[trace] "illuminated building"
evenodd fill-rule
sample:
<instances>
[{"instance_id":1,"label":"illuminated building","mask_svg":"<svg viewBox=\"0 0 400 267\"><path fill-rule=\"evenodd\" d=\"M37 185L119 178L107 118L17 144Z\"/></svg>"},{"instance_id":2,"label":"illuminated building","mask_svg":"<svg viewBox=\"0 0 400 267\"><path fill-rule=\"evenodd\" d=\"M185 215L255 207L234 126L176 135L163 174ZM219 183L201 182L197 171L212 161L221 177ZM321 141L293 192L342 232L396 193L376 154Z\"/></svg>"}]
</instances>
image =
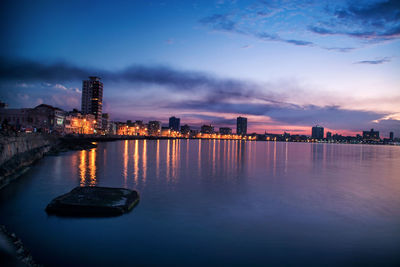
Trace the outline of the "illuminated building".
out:
<instances>
[{"instance_id":1,"label":"illuminated building","mask_svg":"<svg viewBox=\"0 0 400 267\"><path fill-rule=\"evenodd\" d=\"M247 133L247 118L243 117L238 117L237 120L237 126L236 133L239 135L246 135Z\"/></svg>"},{"instance_id":2,"label":"illuminated building","mask_svg":"<svg viewBox=\"0 0 400 267\"><path fill-rule=\"evenodd\" d=\"M363 140L368 141L380 141L379 132L380 131L374 131L374 129L369 130L371 131L363 131Z\"/></svg>"},{"instance_id":3,"label":"illuminated building","mask_svg":"<svg viewBox=\"0 0 400 267\"><path fill-rule=\"evenodd\" d=\"M173 116L169 118L169 129L176 131L179 131L180 129L180 118L177 118Z\"/></svg>"},{"instance_id":4,"label":"illuminated building","mask_svg":"<svg viewBox=\"0 0 400 267\"><path fill-rule=\"evenodd\" d=\"M159 121L149 121L148 128L148 134L151 136L159 136L161 133L161 122Z\"/></svg>"},{"instance_id":5,"label":"illuminated building","mask_svg":"<svg viewBox=\"0 0 400 267\"><path fill-rule=\"evenodd\" d=\"M65 119L65 123L64 132L67 134L93 134L96 127L96 123L95 116L92 114L82 114L78 112L74 111L68 113Z\"/></svg>"},{"instance_id":6,"label":"illuminated building","mask_svg":"<svg viewBox=\"0 0 400 267\"><path fill-rule=\"evenodd\" d=\"M199 131L203 134L210 134L214 133L214 127L210 125L204 125L202 126L201 127L201 131Z\"/></svg>"},{"instance_id":7,"label":"illuminated building","mask_svg":"<svg viewBox=\"0 0 400 267\"><path fill-rule=\"evenodd\" d=\"M186 136L188 136L190 133L190 127L186 124L182 126L181 129L181 133Z\"/></svg>"},{"instance_id":8,"label":"illuminated building","mask_svg":"<svg viewBox=\"0 0 400 267\"><path fill-rule=\"evenodd\" d=\"M222 135L231 135L232 133L232 129L230 128L223 127L219 128L219 133Z\"/></svg>"},{"instance_id":9,"label":"illuminated building","mask_svg":"<svg viewBox=\"0 0 400 267\"><path fill-rule=\"evenodd\" d=\"M64 128L65 112L61 109L46 104L42 104L32 108L15 109L1 108L0 111L0 124L6 120L8 125L12 126L17 130L21 130L29 132L40 129L40 131L45 132L51 132L56 131L62 133Z\"/></svg>"},{"instance_id":10,"label":"illuminated building","mask_svg":"<svg viewBox=\"0 0 400 267\"><path fill-rule=\"evenodd\" d=\"M92 76L87 80L83 80L82 93L82 114L93 114L97 122L97 128L102 128L102 109L103 87L103 83L101 82L99 77Z\"/></svg>"},{"instance_id":11,"label":"illuminated building","mask_svg":"<svg viewBox=\"0 0 400 267\"><path fill-rule=\"evenodd\" d=\"M317 125L317 126L312 127L312 139L323 139L324 137L324 128L320 126Z\"/></svg>"}]
</instances>

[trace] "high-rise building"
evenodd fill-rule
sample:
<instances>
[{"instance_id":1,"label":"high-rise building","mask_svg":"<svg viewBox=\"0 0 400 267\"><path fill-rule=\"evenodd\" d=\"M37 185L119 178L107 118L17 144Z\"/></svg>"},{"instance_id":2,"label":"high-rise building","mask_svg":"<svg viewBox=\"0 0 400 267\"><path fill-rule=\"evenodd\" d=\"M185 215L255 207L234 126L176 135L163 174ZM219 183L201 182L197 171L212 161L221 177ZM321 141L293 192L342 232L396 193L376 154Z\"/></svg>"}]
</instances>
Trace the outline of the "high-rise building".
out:
<instances>
[{"instance_id":1,"label":"high-rise building","mask_svg":"<svg viewBox=\"0 0 400 267\"><path fill-rule=\"evenodd\" d=\"M102 109L103 87L103 83L101 82L99 77L92 76L87 80L83 80L82 93L82 114L94 114L96 121L96 128L102 128Z\"/></svg>"},{"instance_id":2,"label":"high-rise building","mask_svg":"<svg viewBox=\"0 0 400 267\"><path fill-rule=\"evenodd\" d=\"M390 140L392 140L393 142L394 138L394 133L392 132L390 132Z\"/></svg>"},{"instance_id":3,"label":"high-rise building","mask_svg":"<svg viewBox=\"0 0 400 267\"><path fill-rule=\"evenodd\" d=\"M247 133L247 118L243 117L238 117L237 120L237 128L236 133L239 135L246 135Z\"/></svg>"},{"instance_id":4,"label":"high-rise building","mask_svg":"<svg viewBox=\"0 0 400 267\"><path fill-rule=\"evenodd\" d=\"M317 126L312 127L312 138L315 139L323 139L324 137L324 128L320 126L317 125Z\"/></svg>"},{"instance_id":5,"label":"high-rise building","mask_svg":"<svg viewBox=\"0 0 400 267\"><path fill-rule=\"evenodd\" d=\"M175 116L169 118L169 129L173 130L174 131L179 131L180 129L180 118L176 118L177 117L173 117Z\"/></svg>"}]
</instances>

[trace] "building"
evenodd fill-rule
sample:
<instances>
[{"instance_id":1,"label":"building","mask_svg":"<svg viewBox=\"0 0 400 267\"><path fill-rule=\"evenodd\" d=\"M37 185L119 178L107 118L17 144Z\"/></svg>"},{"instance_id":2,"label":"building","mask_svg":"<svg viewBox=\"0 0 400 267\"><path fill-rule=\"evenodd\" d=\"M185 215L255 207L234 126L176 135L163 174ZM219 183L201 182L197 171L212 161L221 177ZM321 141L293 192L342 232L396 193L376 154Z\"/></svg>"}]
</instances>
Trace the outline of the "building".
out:
<instances>
[{"instance_id":1,"label":"building","mask_svg":"<svg viewBox=\"0 0 400 267\"><path fill-rule=\"evenodd\" d=\"M159 121L149 121L148 128L148 134L151 136L159 136L161 133L161 122Z\"/></svg>"},{"instance_id":2,"label":"building","mask_svg":"<svg viewBox=\"0 0 400 267\"><path fill-rule=\"evenodd\" d=\"M13 109L1 108L0 111L0 124L6 123L13 128L18 131L32 131L51 132L56 131L61 133L64 129L64 122L66 114L63 110L46 104L42 104L32 108Z\"/></svg>"},{"instance_id":3,"label":"building","mask_svg":"<svg viewBox=\"0 0 400 267\"><path fill-rule=\"evenodd\" d=\"M214 132L214 127L210 125L204 125L202 126L201 127L201 131L199 131L203 134L213 134Z\"/></svg>"},{"instance_id":4,"label":"building","mask_svg":"<svg viewBox=\"0 0 400 267\"><path fill-rule=\"evenodd\" d=\"M96 128L102 128L102 109L103 87L103 83L101 82L99 77L92 76L87 80L83 80L82 93L82 114L93 114L97 123Z\"/></svg>"},{"instance_id":5,"label":"building","mask_svg":"<svg viewBox=\"0 0 400 267\"><path fill-rule=\"evenodd\" d=\"M371 131L363 131L363 140L366 141L380 141L379 132L380 131L374 131L374 129L369 130Z\"/></svg>"},{"instance_id":6,"label":"building","mask_svg":"<svg viewBox=\"0 0 400 267\"><path fill-rule=\"evenodd\" d=\"M110 130L110 121L109 114L107 113L103 113L102 116L101 127L102 125L102 132L105 134L109 134Z\"/></svg>"},{"instance_id":7,"label":"building","mask_svg":"<svg viewBox=\"0 0 400 267\"><path fill-rule=\"evenodd\" d=\"M389 138L392 142L394 139L394 133L392 132L390 132L390 137Z\"/></svg>"},{"instance_id":8,"label":"building","mask_svg":"<svg viewBox=\"0 0 400 267\"><path fill-rule=\"evenodd\" d=\"M225 127L221 127L220 129L219 127L219 133L223 135L231 135L232 133L232 129L230 128Z\"/></svg>"},{"instance_id":9,"label":"building","mask_svg":"<svg viewBox=\"0 0 400 267\"><path fill-rule=\"evenodd\" d=\"M96 123L95 122L95 116L92 114L82 114L80 113L75 110L71 112L68 112L65 118L65 123L64 132L67 134L93 134L94 132Z\"/></svg>"},{"instance_id":10,"label":"building","mask_svg":"<svg viewBox=\"0 0 400 267\"><path fill-rule=\"evenodd\" d=\"M243 117L238 117L237 120L237 126L236 133L239 135L246 135L247 133L247 118Z\"/></svg>"},{"instance_id":11,"label":"building","mask_svg":"<svg viewBox=\"0 0 400 267\"><path fill-rule=\"evenodd\" d=\"M190 134L190 127L186 124L182 126L181 129L181 133L186 136Z\"/></svg>"},{"instance_id":12,"label":"building","mask_svg":"<svg viewBox=\"0 0 400 267\"><path fill-rule=\"evenodd\" d=\"M173 130L174 131L180 131L180 118L177 118L173 116L169 118L169 129Z\"/></svg>"},{"instance_id":13,"label":"building","mask_svg":"<svg viewBox=\"0 0 400 267\"><path fill-rule=\"evenodd\" d=\"M324 138L324 128L322 127L317 125L317 126L312 127L312 139L319 139L319 140Z\"/></svg>"},{"instance_id":14,"label":"building","mask_svg":"<svg viewBox=\"0 0 400 267\"><path fill-rule=\"evenodd\" d=\"M326 135L326 139L330 139L328 140L332 139L332 133L331 132L327 132Z\"/></svg>"}]
</instances>

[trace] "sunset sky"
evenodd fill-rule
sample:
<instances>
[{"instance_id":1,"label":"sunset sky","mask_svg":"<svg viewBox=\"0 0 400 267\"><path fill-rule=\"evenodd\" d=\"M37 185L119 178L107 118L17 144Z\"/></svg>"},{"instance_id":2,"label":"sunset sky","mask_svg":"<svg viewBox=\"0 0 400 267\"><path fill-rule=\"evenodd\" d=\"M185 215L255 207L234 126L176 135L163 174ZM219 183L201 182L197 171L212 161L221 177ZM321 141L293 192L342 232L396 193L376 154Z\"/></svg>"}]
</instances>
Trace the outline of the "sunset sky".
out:
<instances>
[{"instance_id":1,"label":"sunset sky","mask_svg":"<svg viewBox=\"0 0 400 267\"><path fill-rule=\"evenodd\" d=\"M310 134L310 126L318 124L337 133L352 134L372 128L379 129L386 138L391 130L400 137L400 1L240 1L204 1L15 1L1 1L0 99L9 104L9 108L32 107L44 103L68 110L80 108L82 80L92 75L100 75L104 84L104 112L108 112L113 120L160 120L165 124L171 115L181 117L181 123L196 126L209 122L217 127L235 127L236 116L248 116L249 132L291 133Z\"/></svg>"}]
</instances>

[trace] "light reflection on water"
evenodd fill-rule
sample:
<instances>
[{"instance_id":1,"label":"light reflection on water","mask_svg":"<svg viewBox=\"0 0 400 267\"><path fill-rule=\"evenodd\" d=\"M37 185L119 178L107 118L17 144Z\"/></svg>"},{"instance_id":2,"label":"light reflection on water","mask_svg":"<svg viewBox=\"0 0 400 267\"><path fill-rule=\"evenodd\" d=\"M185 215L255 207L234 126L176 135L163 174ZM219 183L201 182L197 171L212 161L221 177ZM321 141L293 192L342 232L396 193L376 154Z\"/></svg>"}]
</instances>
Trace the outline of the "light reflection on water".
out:
<instances>
[{"instance_id":1,"label":"light reflection on water","mask_svg":"<svg viewBox=\"0 0 400 267\"><path fill-rule=\"evenodd\" d=\"M245 264L296 265L347 265L399 263L400 239L400 147L381 146L289 143L271 142L248 142L232 140L133 140L97 144L97 148L86 151L69 152L57 157L47 157L36 165L23 177L0 192L0 223L9 225L19 234L38 260L46 265L130 265L133 261L138 264L217 264L222 265ZM113 219L78 219L47 216L43 209L51 199L75 187L84 185L122 187L139 190L141 197L140 204L130 213Z\"/></svg>"}]
</instances>

